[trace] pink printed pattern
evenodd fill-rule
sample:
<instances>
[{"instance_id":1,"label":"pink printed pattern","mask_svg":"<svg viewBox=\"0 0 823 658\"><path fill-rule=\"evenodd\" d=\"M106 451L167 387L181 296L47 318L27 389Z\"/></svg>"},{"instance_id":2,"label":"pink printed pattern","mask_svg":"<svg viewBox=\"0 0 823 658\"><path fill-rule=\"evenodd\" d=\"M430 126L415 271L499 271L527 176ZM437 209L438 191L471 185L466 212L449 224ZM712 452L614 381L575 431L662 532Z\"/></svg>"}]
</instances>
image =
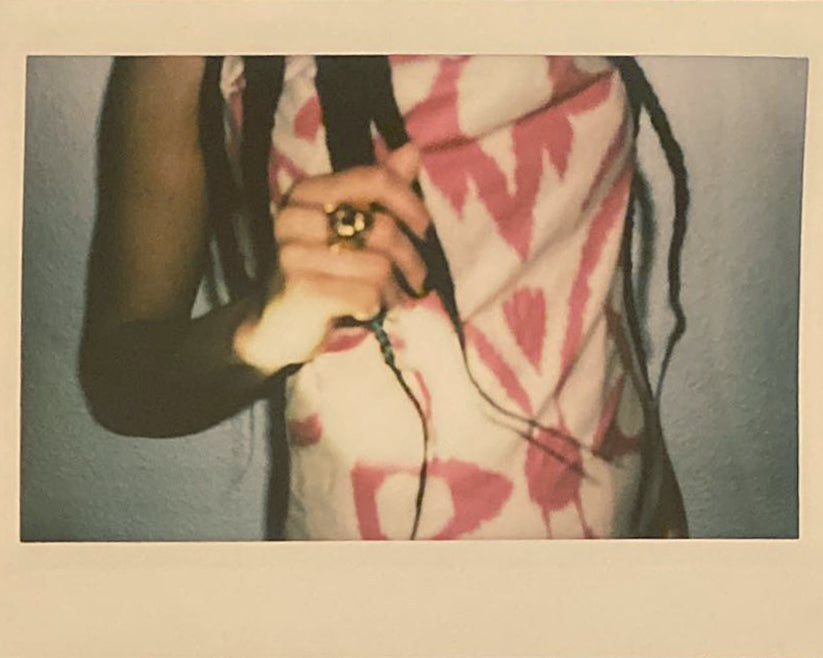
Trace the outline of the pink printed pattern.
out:
<instances>
[{"instance_id":1,"label":"pink printed pattern","mask_svg":"<svg viewBox=\"0 0 823 658\"><path fill-rule=\"evenodd\" d=\"M428 463L429 478L446 482L455 513L443 526L430 532L431 538L454 538L480 533L500 514L518 514L509 503L515 486L527 492L532 508L541 510L546 535L553 536L552 514L570 507L579 515L581 536L595 536L582 505L583 471L591 458L607 463L638 451L644 430L627 437L618 424L618 413L634 363L601 301L612 278L601 268L617 254L633 168L629 160L630 122L626 115L596 156L581 164L579 145L586 115L615 97L617 76L612 69L581 70L572 57L551 57L542 81L551 92L546 106L525 108L519 118L497 129L506 137L493 148L461 125L461 103L469 102L461 76L468 75L472 57L392 56L392 67L433 65L431 78L394 74L395 85L428 84L406 110L407 131L423 150L424 182L434 187L461 223L479 222L469 201L481 203L494 228L483 239L516 257L533 276L511 275L502 290L490 290L482 315L463 325L468 347L497 384L487 392L499 406L527 420L552 409L552 422L539 426L521 425L526 436L509 436L510 441L525 442L518 478L511 466L464 456L458 445L471 443L475 437L439 437L449 442L448 457L436 457ZM387 538L378 503L383 485L395 475L417 476L419 467L404 460L380 462L365 449L346 464L341 463L335 492L353 497L360 537L372 539ZM300 180L317 167L322 119L316 94L297 93L290 113L277 119L291 130L290 147L273 149L269 170L273 200L278 194L276 180ZM581 403L571 397L581 378L602 376L583 357L591 330L605 311L608 318L609 348L618 350L625 372L610 373L593 409L597 422L593 434L578 438L566 424L563 406ZM404 373L436 438L439 418L461 411L432 397L432 391L444 391L439 365L421 364L403 357ZM564 275L551 289L540 284L552 263L546 263L544 208L570 188L575 188L574 204L563 208L561 239L574 234L560 253ZM350 437L323 436L322 407L318 413L288 425L292 447L318 446L300 454L335 456L336 444L345 445ZM370 334L365 328L332 332L324 351L354 358L379 357L379 352L354 351ZM403 312L423 308L434 311L444 324L450 322L436 293L402 307ZM395 351L427 341L426 334L388 332ZM227 99L234 123L242 124L242 96L236 93ZM368 390L373 399L403 392L384 388ZM312 499L332 507L334 498L326 495ZM347 373L366 388L370 382L358 380L356 365ZM385 145L377 139L378 160L385 156ZM500 425L490 420L488 432L500 432ZM311 485L310 471L299 480ZM455 237L449 249L463 248ZM466 243L465 249L477 249L477 242ZM455 280L458 297L463 282Z\"/></svg>"},{"instance_id":2,"label":"pink printed pattern","mask_svg":"<svg viewBox=\"0 0 823 658\"><path fill-rule=\"evenodd\" d=\"M562 179L566 172L574 134L571 120L574 115L593 109L610 95L612 80L610 76L584 76L567 58L552 58L549 76L558 91L569 94L557 102L516 122L510 129L516 163L514 193L509 193L505 175L498 162L484 151L477 140L464 134L459 123L458 106L459 99L458 84L462 70L469 59L443 58L440 62L440 71L429 96L410 110L406 118L409 134L425 151L424 166L433 183L448 198L457 214L462 217L470 183L476 186L480 198L493 218L500 236L513 248L523 261L528 257L534 222L534 209L544 168L544 154L548 154L551 163Z\"/></svg>"},{"instance_id":3,"label":"pink printed pattern","mask_svg":"<svg viewBox=\"0 0 823 658\"><path fill-rule=\"evenodd\" d=\"M583 467L580 450L570 442L567 434L558 430L546 429L537 431L533 438L535 442L528 446L526 460L525 472L530 497L542 510L547 532L551 537L551 528L550 513L564 508L570 503L574 503L577 507L584 533L588 537L593 536L593 532L588 528L582 508L580 493Z\"/></svg>"},{"instance_id":4,"label":"pink printed pattern","mask_svg":"<svg viewBox=\"0 0 823 658\"><path fill-rule=\"evenodd\" d=\"M294 118L294 130L296 135L301 138L313 142L316 138L322 122L322 114L318 97L315 95L309 98L303 105Z\"/></svg>"},{"instance_id":5,"label":"pink printed pattern","mask_svg":"<svg viewBox=\"0 0 823 658\"><path fill-rule=\"evenodd\" d=\"M483 523L496 517L511 494L513 484L501 474L481 469L475 464L454 459L443 461L435 458L428 463L428 476L430 480L437 478L443 479L448 484L454 511L450 520L428 539L456 539L475 530ZM381 527L377 501L380 488L390 476L400 474L418 475L416 469L397 466L378 466L358 464L350 471L361 539L388 539Z\"/></svg>"},{"instance_id":6,"label":"pink printed pattern","mask_svg":"<svg viewBox=\"0 0 823 658\"><path fill-rule=\"evenodd\" d=\"M602 204L600 209L589 225L588 234L582 249L579 265L572 286L568 301L568 318L563 346L561 353L562 375L557 387L557 395L562 390L579 350L583 332L584 317L591 294L590 277L599 263L602 252L607 241L621 224L624 217L632 169L627 166Z\"/></svg>"},{"instance_id":7,"label":"pink printed pattern","mask_svg":"<svg viewBox=\"0 0 823 658\"><path fill-rule=\"evenodd\" d=\"M546 319L545 297L542 289L524 288L517 289L508 300L503 303L503 312L508 326L518 345L535 369L539 370L547 328Z\"/></svg>"},{"instance_id":8,"label":"pink printed pattern","mask_svg":"<svg viewBox=\"0 0 823 658\"><path fill-rule=\"evenodd\" d=\"M432 412L432 402L431 395L424 376L420 371L416 369L412 371L420 393L420 398L419 400L423 414L424 420L428 422L431 420Z\"/></svg>"},{"instance_id":9,"label":"pink printed pattern","mask_svg":"<svg viewBox=\"0 0 823 658\"><path fill-rule=\"evenodd\" d=\"M503 388L510 399L516 403L521 413L525 414L528 419L532 416L532 404L528 394L522 385L514 370L506 361L484 333L472 324L467 322L463 325L467 341L477 352L481 360L497 378L498 382Z\"/></svg>"},{"instance_id":10,"label":"pink printed pattern","mask_svg":"<svg viewBox=\"0 0 823 658\"><path fill-rule=\"evenodd\" d=\"M585 520L580 494L583 471L580 450L575 439L562 424L560 428L540 428L528 434L530 441L526 452L525 475L530 498L542 509L547 532L551 536L550 512L564 508L571 502L575 504L586 536L594 536ZM518 411L525 420L535 417L528 395L518 380L513 370L500 355L483 333L466 323L466 336L476 350L481 360L492 372L511 398L519 407Z\"/></svg>"}]
</instances>

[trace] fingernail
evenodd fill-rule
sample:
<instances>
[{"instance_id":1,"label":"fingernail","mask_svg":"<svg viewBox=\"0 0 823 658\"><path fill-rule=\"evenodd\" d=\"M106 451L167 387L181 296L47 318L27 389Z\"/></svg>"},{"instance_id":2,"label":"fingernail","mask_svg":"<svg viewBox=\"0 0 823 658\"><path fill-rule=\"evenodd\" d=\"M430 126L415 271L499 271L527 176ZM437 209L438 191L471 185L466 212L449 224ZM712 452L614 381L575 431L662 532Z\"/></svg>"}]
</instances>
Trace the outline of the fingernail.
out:
<instances>
[{"instance_id":1,"label":"fingernail","mask_svg":"<svg viewBox=\"0 0 823 658\"><path fill-rule=\"evenodd\" d=\"M362 312L355 313L352 317L359 322L366 322L371 320L377 316L381 312L379 307L369 312Z\"/></svg>"},{"instance_id":2,"label":"fingernail","mask_svg":"<svg viewBox=\"0 0 823 658\"><path fill-rule=\"evenodd\" d=\"M414 291L414 298L419 300L424 298L431 292L431 288L425 281L420 291Z\"/></svg>"}]
</instances>

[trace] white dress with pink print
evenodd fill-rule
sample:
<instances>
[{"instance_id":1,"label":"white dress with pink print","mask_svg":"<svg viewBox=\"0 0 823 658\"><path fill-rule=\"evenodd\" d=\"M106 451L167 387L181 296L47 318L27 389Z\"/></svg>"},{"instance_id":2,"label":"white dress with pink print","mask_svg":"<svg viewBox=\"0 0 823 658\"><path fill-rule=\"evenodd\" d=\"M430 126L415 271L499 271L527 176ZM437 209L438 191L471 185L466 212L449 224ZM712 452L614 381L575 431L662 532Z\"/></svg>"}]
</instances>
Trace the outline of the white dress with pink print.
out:
<instances>
[{"instance_id":1,"label":"white dress with pink print","mask_svg":"<svg viewBox=\"0 0 823 658\"><path fill-rule=\"evenodd\" d=\"M645 434L637 363L624 337L618 261L634 160L631 121L620 76L603 57L391 56L393 89L410 135L423 153L420 183L451 268L466 341L468 371L453 327L436 294L390 311L384 323L404 379L423 408L429 436L427 478L417 538L557 538L630 536L640 482L640 446ZM384 361L375 336L364 328L335 331L324 352L288 379L286 409L291 479L286 531L292 539L403 539L411 535L424 445L420 417ZM303 177L331 171L310 56L287 57L284 89L278 104L272 137L271 186L274 197ZM230 135L239 135L243 73L241 58L227 57L220 82L227 102ZM528 442L522 435L529 426L504 414L482 398L468 372L488 396L515 415L540 421Z\"/></svg>"}]
</instances>

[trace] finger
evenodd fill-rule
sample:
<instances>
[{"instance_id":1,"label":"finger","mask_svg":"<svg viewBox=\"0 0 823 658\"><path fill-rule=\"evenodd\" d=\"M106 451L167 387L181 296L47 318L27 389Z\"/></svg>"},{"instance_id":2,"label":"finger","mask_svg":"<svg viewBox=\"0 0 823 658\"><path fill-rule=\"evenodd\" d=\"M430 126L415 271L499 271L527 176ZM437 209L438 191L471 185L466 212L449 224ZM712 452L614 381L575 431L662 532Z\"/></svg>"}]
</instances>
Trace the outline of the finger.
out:
<instances>
[{"instance_id":1,"label":"finger","mask_svg":"<svg viewBox=\"0 0 823 658\"><path fill-rule=\"evenodd\" d=\"M333 175L311 178L303 181L292 191L291 200L295 205L306 204L328 204L335 205L346 202L367 208L373 201L383 207L398 220L405 222L416 235L422 238L431 222L429 214L421 200L414 194L407 181L386 167L357 167Z\"/></svg>"},{"instance_id":2,"label":"finger","mask_svg":"<svg viewBox=\"0 0 823 658\"><path fill-rule=\"evenodd\" d=\"M295 306L313 305L318 313L322 313L327 323L348 316L362 321L375 317L380 311L382 303L381 291L377 286L357 280L345 280L310 274L298 277L288 294L295 299Z\"/></svg>"},{"instance_id":3,"label":"finger","mask_svg":"<svg viewBox=\"0 0 823 658\"><path fill-rule=\"evenodd\" d=\"M383 214L377 214L375 223L366 240L367 248L385 254L395 266L405 282L415 294L422 290L427 272L426 266L419 251L413 244L406 233L401 229L393 218Z\"/></svg>"},{"instance_id":4,"label":"finger","mask_svg":"<svg viewBox=\"0 0 823 658\"><path fill-rule=\"evenodd\" d=\"M421 155L419 150L413 143L409 142L403 146L391 152L382 164L384 166L408 184L412 182L418 175L421 163Z\"/></svg>"},{"instance_id":5,"label":"finger","mask_svg":"<svg viewBox=\"0 0 823 658\"><path fill-rule=\"evenodd\" d=\"M302 245L291 245L286 251L287 264L284 268L284 275L289 282L296 280L337 281L343 285L368 286L375 291L380 304L390 308L403 302L406 296L394 275L393 267L380 255L349 251L333 252L323 249L327 254L325 258L317 247L311 246L304 250ZM317 252L317 262L312 252ZM295 266L292 259L299 263ZM370 318L376 314L371 312ZM297 246L297 251L291 248Z\"/></svg>"},{"instance_id":6,"label":"finger","mask_svg":"<svg viewBox=\"0 0 823 658\"><path fill-rule=\"evenodd\" d=\"M392 277L392 264L384 255L368 250L352 250L348 249L332 250L323 245L293 242L281 247L279 257L281 270L288 284L289 279L296 276L320 276L355 280L374 285L382 289Z\"/></svg>"},{"instance_id":7,"label":"finger","mask_svg":"<svg viewBox=\"0 0 823 658\"><path fill-rule=\"evenodd\" d=\"M282 246L290 242L325 243L329 236L328 220L324 212L319 206L315 208L302 206L296 204L282 208L274 219L274 236L277 243Z\"/></svg>"},{"instance_id":8,"label":"finger","mask_svg":"<svg viewBox=\"0 0 823 658\"><path fill-rule=\"evenodd\" d=\"M413 296L422 290L426 274L426 267L420 253L394 218L382 213L375 213L375 222L366 237L366 246L364 251L374 251L388 259L394 265ZM292 243L314 244L323 247L328 241L328 222L324 214L320 211L299 207L287 209L275 222L275 237L281 249Z\"/></svg>"}]
</instances>

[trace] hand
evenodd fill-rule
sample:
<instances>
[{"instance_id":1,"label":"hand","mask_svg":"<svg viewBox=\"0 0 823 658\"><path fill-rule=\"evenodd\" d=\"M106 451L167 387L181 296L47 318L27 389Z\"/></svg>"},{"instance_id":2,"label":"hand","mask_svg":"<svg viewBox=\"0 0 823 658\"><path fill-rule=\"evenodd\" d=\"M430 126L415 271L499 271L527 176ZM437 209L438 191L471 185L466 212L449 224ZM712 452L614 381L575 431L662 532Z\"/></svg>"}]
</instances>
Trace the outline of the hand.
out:
<instances>
[{"instance_id":1,"label":"hand","mask_svg":"<svg viewBox=\"0 0 823 658\"><path fill-rule=\"evenodd\" d=\"M423 204L409 187L419 171L420 155L415 146L409 144L390 154L384 163L378 166L354 168L340 173L306 179L292 188L288 204L278 212L274 225L275 239L278 245L278 267L260 317L242 324L235 336L235 351L243 361L268 374L272 374L286 365L310 360L322 345L330 330L340 319L349 316L362 321L376 316L382 308L390 308L410 296L400 281L414 292L422 291L426 275L426 267L403 227L422 240L431 220ZM328 244L329 232L327 218L320 208L326 204L336 205L344 202L364 208L375 202L387 211L375 213L375 221L361 249L331 249Z\"/></svg>"}]
</instances>

